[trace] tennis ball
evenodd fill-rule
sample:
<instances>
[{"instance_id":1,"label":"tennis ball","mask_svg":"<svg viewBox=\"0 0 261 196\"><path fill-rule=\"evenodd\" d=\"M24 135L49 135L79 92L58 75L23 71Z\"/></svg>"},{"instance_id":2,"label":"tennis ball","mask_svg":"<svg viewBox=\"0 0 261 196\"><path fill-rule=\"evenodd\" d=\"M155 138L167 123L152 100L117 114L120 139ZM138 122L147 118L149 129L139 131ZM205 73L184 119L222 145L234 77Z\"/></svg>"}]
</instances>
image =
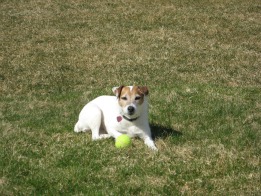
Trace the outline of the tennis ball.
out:
<instances>
[{"instance_id":1,"label":"tennis ball","mask_svg":"<svg viewBox=\"0 0 261 196\"><path fill-rule=\"evenodd\" d=\"M115 144L116 148L125 148L131 145L131 140L129 136L125 134L121 135L116 138Z\"/></svg>"}]
</instances>

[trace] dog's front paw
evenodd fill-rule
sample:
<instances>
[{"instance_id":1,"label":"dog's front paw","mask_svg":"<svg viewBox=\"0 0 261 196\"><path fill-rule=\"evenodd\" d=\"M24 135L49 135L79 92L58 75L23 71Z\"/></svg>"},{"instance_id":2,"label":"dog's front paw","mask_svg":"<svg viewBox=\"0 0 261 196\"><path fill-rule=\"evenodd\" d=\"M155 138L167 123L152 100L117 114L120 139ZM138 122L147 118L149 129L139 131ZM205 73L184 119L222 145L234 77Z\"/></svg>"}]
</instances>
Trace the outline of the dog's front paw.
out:
<instances>
[{"instance_id":1,"label":"dog's front paw","mask_svg":"<svg viewBox=\"0 0 261 196\"><path fill-rule=\"evenodd\" d=\"M98 137L100 137L100 139L104 139L109 138L112 136L108 134L102 134Z\"/></svg>"},{"instance_id":2,"label":"dog's front paw","mask_svg":"<svg viewBox=\"0 0 261 196\"><path fill-rule=\"evenodd\" d=\"M154 142L151 138L147 138L147 140L146 138L144 142L151 150L158 151L157 147L156 147Z\"/></svg>"},{"instance_id":3,"label":"dog's front paw","mask_svg":"<svg viewBox=\"0 0 261 196\"><path fill-rule=\"evenodd\" d=\"M103 139L109 138L112 137L108 134L100 134L102 135L98 135L92 136L92 139L93 141Z\"/></svg>"},{"instance_id":4,"label":"dog's front paw","mask_svg":"<svg viewBox=\"0 0 261 196\"><path fill-rule=\"evenodd\" d=\"M150 149L156 151L158 151L158 149L155 145L153 146L149 146Z\"/></svg>"},{"instance_id":5,"label":"dog's front paw","mask_svg":"<svg viewBox=\"0 0 261 196\"><path fill-rule=\"evenodd\" d=\"M92 140L95 141L101 139L98 134L97 136L92 135Z\"/></svg>"},{"instance_id":6,"label":"dog's front paw","mask_svg":"<svg viewBox=\"0 0 261 196\"><path fill-rule=\"evenodd\" d=\"M151 150L158 151L158 149L154 144L152 145L148 145L148 146Z\"/></svg>"}]
</instances>

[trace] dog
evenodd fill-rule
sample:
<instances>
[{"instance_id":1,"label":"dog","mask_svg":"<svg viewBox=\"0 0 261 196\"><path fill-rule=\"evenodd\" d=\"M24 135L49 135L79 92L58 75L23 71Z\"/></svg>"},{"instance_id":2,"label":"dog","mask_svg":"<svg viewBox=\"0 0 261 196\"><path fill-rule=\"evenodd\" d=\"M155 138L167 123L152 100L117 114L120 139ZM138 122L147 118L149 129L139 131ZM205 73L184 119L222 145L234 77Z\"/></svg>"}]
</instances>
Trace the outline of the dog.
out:
<instances>
[{"instance_id":1,"label":"dog","mask_svg":"<svg viewBox=\"0 0 261 196\"><path fill-rule=\"evenodd\" d=\"M112 137L116 139L118 137L123 134L126 134L131 137L138 137L144 140L144 142L149 148L153 150L158 150L151 136L151 132L148 120L148 96L149 92L147 86L122 86L118 87L113 87L112 90L115 96L108 96L104 95L96 98L85 105L81 111L79 115L78 121L75 125L74 130L76 132L81 132L92 131L92 140L95 140Z\"/></svg>"}]
</instances>

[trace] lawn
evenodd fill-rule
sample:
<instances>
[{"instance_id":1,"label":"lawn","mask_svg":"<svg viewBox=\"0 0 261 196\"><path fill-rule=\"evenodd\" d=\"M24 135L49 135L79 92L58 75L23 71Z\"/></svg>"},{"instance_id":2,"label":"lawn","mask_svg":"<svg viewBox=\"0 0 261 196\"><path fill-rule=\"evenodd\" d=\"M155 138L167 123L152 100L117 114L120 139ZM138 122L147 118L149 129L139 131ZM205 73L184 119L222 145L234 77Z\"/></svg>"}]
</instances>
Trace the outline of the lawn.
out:
<instances>
[{"instance_id":1,"label":"lawn","mask_svg":"<svg viewBox=\"0 0 261 196\"><path fill-rule=\"evenodd\" d=\"M0 125L1 136L0 145L0 195L260 195L261 106L261 5L259 0L177 0L125 0L121 1L97 0L50 1L32 0L1 0L0 5ZM111 87L134 84L148 86L150 95L149 118L158 152L150 151L139 138L132 139L132 146L127 149L119 149L115 148L113 139L92 142L90 133L76 134L73 129L81 109L87 102L100 95L112 95Z\"/></svg>"}]
</instances>

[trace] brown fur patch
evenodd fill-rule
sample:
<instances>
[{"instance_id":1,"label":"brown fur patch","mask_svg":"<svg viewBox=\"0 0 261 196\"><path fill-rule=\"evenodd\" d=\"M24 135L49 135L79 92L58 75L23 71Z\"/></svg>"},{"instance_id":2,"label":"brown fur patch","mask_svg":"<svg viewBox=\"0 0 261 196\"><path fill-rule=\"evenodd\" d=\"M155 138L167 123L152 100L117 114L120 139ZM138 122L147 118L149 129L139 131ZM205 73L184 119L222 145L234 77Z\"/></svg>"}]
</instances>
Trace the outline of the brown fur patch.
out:
<instances>
[{"instance_id":1,"label":"brown fur patch","mask_svg":"<svg viewBox=\"0 0 261 196\"><path fill-rule=\"evenodd\" d=\"M140 104L141 105L144 101L144 96L147 95L148 95L148 91L147 87L133 86L133 87L131 90L129 86L124 86L121 90L121 92L119 98L119 104L123 107L132 103L136 104Z\"/></svg>"},{"instance_id":2,"label":"brown fur patch","mask_svg":"<svg viewBox=\"0 0 261 196\"><path fill-rule=\"evenodd\" d=\"M138 86L139 91L143 94L146 95L150 94L149 93L148 88L145 86Z\"/></svg>"}]
</instances>

